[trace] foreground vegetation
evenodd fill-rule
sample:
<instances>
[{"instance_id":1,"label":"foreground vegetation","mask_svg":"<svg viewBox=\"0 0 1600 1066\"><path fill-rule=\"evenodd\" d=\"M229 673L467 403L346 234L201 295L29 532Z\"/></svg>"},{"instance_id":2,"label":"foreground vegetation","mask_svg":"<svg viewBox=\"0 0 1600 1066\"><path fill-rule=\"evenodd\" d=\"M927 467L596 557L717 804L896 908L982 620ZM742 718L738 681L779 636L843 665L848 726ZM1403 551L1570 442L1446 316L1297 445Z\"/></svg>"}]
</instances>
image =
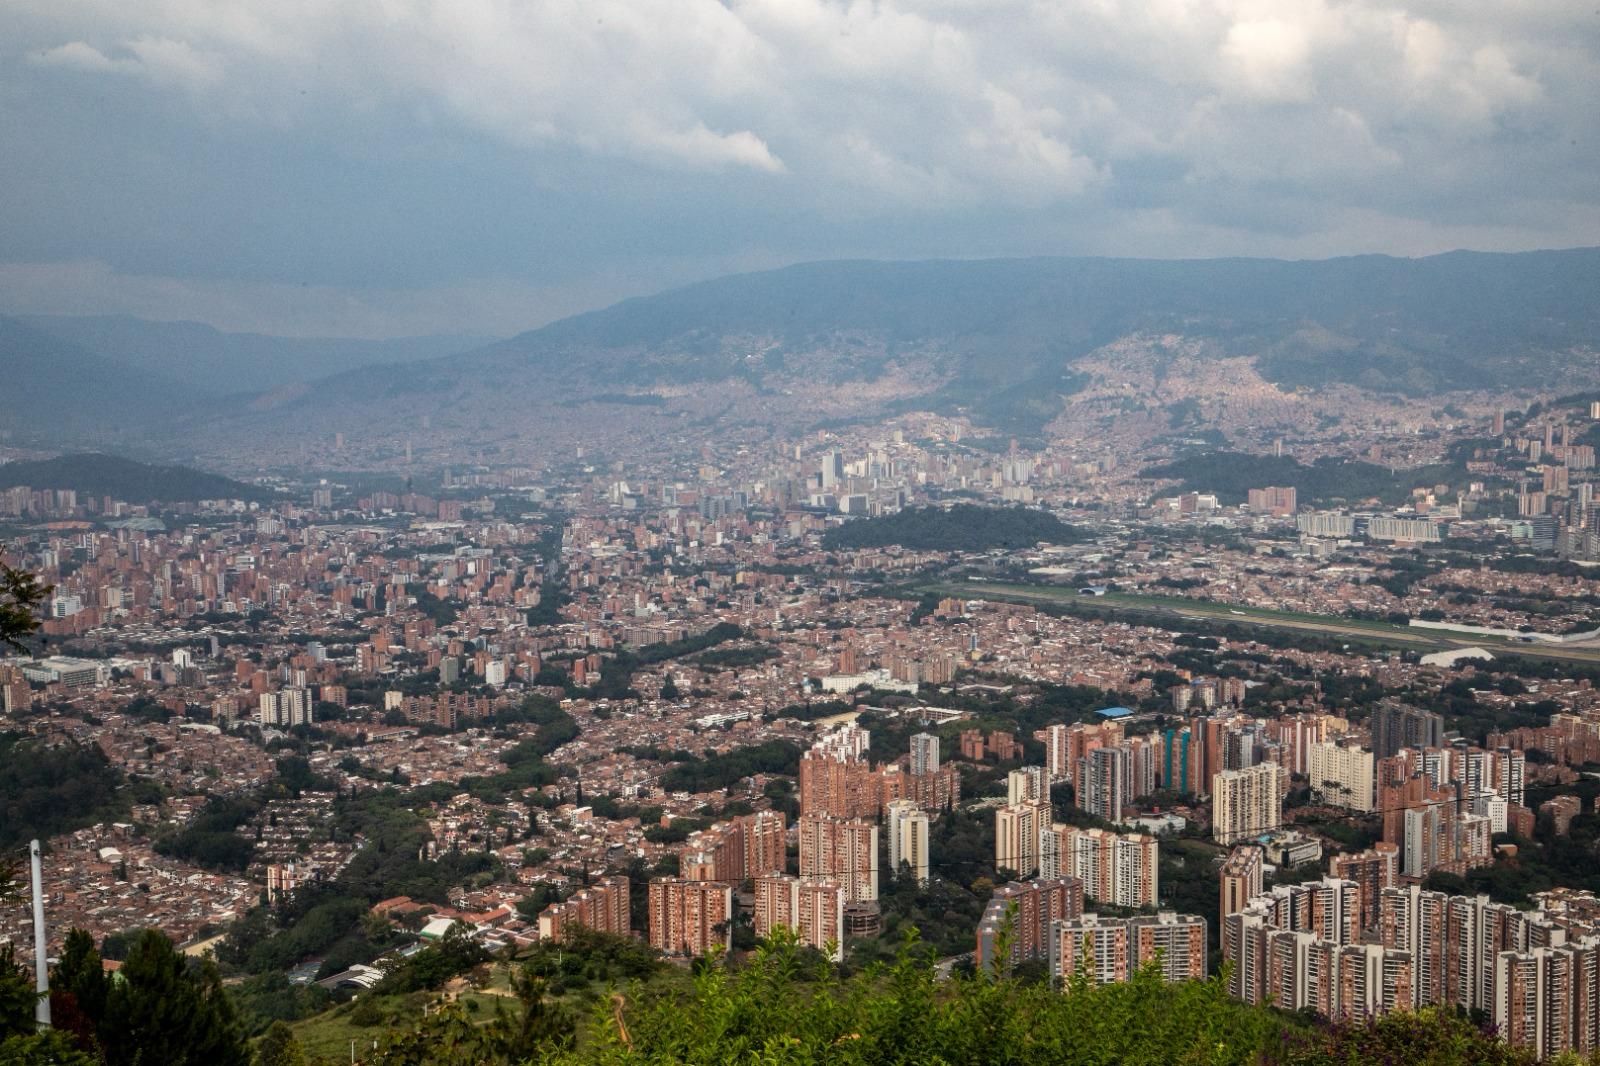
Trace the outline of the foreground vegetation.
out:
<instances>
[{"instance_id":1,"label":"foreground vegetation","mask_svg":"<svg viewBox=\"0 0 1600 1066\"><path fill-rule=\"evenodd\" d=\"M1062 993L1045 982L977 975L938 981L928 955L909 937L895 962L843 980L824 959L782 937L763 944L740 967L707 961L696 966L687 990L678 981L638 980L592 996L582 1018L543 997L542 977L525 977L522 1016L504 1013L477 1025L468 1009L452 1004L381 1040L367 1061L388 1066L442 1066L446 1063L506 1064L525 1061L572 1066L624 1066L628 1064L924 1064L1154 1064L1316 1066L1362 1062L1439 1065L1533 1063L1531 1056L1501 1043L1463 1017L1432 1011L1391 1017L1373 1024L1329 1026L1229 1000L1220 980L1167 986L1150 970L1125 985L1097 986L1081 975Z\"/></svg>"},{"instance_id":2,"label":"foreground vegetation","mask_svg":"<svg viewBox=\"0 0 1600 1066\"><path fill-rule=\"evenodd\" d=\"M708 958L687 969L668 964L635 940L584 932L568 943L540 945L523 958L491 964L463 938L396 965L375 991L294 1024L256 1025L246 991L228 988L214 963L185 958L153 930L141 934L116 978L106 978L89 938L74 931L52 976L53 1032L34 1034L32 981L6 948L0 950L0 1066L142 1066L149 1063L299 1066L348 1061L351 1050L368 1066L619 1066L678 1063L797 1066L939 1063L945 1066L1025 1064L1176 1064L1180 1066L1321 1066L1373 1062L1404 1066L1534 1066L1532 1054L1508 1046L1463 1015L1429 1009L1359 1024L1335 1024L1235 1002L1226 995L1224 977L1168 986L1149 968L1127 983L1097 987L1082 973L1058 990L1045 978L968 973L940 980L930 948L908 929L895 958L849 975L787 935L774 936L738 961Z\"/></svg>"}]
</instances>

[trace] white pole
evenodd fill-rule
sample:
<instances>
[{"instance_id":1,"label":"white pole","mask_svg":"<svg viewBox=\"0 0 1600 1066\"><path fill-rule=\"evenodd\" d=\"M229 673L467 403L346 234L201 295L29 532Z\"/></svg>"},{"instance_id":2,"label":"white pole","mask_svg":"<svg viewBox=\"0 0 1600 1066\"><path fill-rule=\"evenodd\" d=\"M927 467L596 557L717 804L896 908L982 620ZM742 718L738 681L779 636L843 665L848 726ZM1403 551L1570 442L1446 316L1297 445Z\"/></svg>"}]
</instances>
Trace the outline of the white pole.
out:
<instances>
[{"instance_id":1,"label":"white pole","mask_svg":"<svg viewBox=\"0 0 1600 1066\"><path fill-rule=\"evenodd\" d=\"M42 885L42 863L40 842L35 838L30 844L35 953L36 987L40 997L36 1005L36 1021L39 1029L48 1029L51 1025L47 944Z\"/></svg>"}]
</instances>

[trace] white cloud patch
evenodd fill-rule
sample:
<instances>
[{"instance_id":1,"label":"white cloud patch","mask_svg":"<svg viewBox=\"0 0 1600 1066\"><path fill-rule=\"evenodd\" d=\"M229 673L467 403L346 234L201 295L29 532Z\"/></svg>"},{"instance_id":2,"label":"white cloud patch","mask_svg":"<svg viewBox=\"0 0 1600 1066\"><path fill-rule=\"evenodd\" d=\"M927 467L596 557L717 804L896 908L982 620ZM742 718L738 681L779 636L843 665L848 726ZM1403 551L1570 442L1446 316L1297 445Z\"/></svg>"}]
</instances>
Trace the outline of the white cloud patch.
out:
<instances>
[{"instance_id":1,"label":"white cloud patch","mask_svg":"<svg viewBox=\"0 0 1600 1066\"><path fill-rule=\"evenodd\" d=\"M223 80L224 70L219 57L199 50L186 41L163 37L139 36L125 41L110 55L79 39L38 52L33 58L38 65L70 68L93 73L125 75L140 77L157 86L173 86L197 90L213 87Z\"/></svg>"},{"instance_id":2,"label":"white cloud patch","mask_svg":"<svg viewBox=\"0 0 1600 1066\"><path fill-rule=\"evenodd\" d=\"M592 181L597 216L624 197L638 212L715 199L739 206L750 247L774 248L797 217L862 234L796 254L937 254L938 243L905 235L947 233L947 252L992 252L1117 251L1164 237L1171 255L1314 247L1346 252L1393 246L1397 233L1422 252L1456 236L1519 234L1539 244L1597 240L1594 173L1600 162L1600 19L1591 5L1552 0L1497 5L1421 0L561 0L13 0L0 7L0 112L8 82L49 81L36 99L84 85L119 84L170 126L279 138L289 151L382 169L411 150L408 130L437 144L490 145L527 174L529 186Z\"/></svg>"},{"instance_id":3,"label":"white cloud patch","mask_svg":"<svg viewBox=\"0 0 1600 1066\"><path fill-rule=\"evenodd\" d=\"M1514 13L1497 20L1437 7L1423 14L1380 0L1074 0L962 5L926 0L546 0L408 0L330 5L312 0L146 0L133 6L118 0L36 0L22 5L29 34L44 40L36 62L92 75L136 75L153 84L198 90L197 105L230 116L268 116L291 123L308 108L401 106L534 150L562 148L656 165L780 174L821 193L932 194L931 206L1022 196L1029 201L1079 197L1112 175L1126 144L1179 146L1197 111L1237 132L1247 128L1261 107L1291 108L1308 141L1357 121L1381 153L1407 154L1406 138L1419 124L1481 137L1497 123L1547 102L1551 61L1572 67L1573 54L1548 55L1559 6L1544 12L1540 32L1519 40ZM1281 174L1299 148L1268 137L1238 169ZM834 155L841 136L857 147L853 159ZM1566 82L1596 71L1589 55Z\"/></svg>"}]
</instances>

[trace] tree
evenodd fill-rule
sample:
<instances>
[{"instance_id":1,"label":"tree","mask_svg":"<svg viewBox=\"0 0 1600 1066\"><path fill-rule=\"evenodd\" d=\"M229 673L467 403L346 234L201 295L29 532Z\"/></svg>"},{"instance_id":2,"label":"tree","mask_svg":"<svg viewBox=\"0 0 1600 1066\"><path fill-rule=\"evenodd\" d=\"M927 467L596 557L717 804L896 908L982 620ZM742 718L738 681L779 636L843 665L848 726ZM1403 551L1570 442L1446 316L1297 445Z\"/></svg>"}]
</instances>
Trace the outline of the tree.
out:
<instances>
[{"instance_id":1,"label":"tree","mask_svg":"<svg viewBox=\"0 0 1600 1066\"><path fill-rule=\"evenodd\" d=\"M39 998L31 974L17 961L11 943L0 944L0 1038L31 1033L35 1030L35 1008Z\"/></svg>"},{"instance_id":2,"label":"tree","mask_svg":"<svg viewBox=\"0 0 1600 1066\"><path fill-rule=\"evenodd\" d=\"M67 935L60 958L52 974L50 994L53 1026L72 1034L79 1047L87 1051L95 1050L97 1027L104 1015L109 988L100 954L96 949L92 937L82 929L74 928Z\"/></svg>"},{"instance_id":3,"label":"tree","mask_svg":"<svg viewBox=\"0 0 1600 1066\"><path fill-rule=\"evenodd\" d=\"M190 964L158 930L145 930L134 943L121 969L120 978L110 989L99 1033L107 1066L142 1066L155 1061L180 1066L249 1066L250 1054L232 1004L222 986L215 964L204 962L191 969Z\"/></svg>"},{"instance_id":4,"label":"tree","mask_svg":"<svg viewBox=\"0 0 1600 1066\"><path fill-rule=\"evenodd\" d=\"M12 567L0 560L0 650L8 648L23 654L31 654L31 649L23 642L40 628L35 612L53 590L52 586L41 585L33 575ZM17 888L19 865L13 860L0 855L0 906L14 902L18 894Z\"/></svg>"},{"instance_id":5,"label":"tree","mask_svg":"<svg viewBox=\"0 0 1600 1066\"><path fill-rule=\"evenodd\" d=\"M35 614L36 610L53 591L53 587L40 584L34 575L12 567L0 560L0 644L23 654L31 654L31 649L23 642L38 631L40 624Z\"/></svg>"},{"instance_id":6,"label":"tree","mask_svg":"<svg viewBox=\"0 0 1600 1066\"><path fill-rule=\"evenodd\" d=\"M256 1066L304 1066L306 1061L304 1050L295 1037L290 1027L283 1021L274 1022L262 1038L256 1049Z\"/></svg>"},{"instance_id":7,"label":"tree","mask_svg":"<svg viewBox=\"0 0 1600 1066\"><path fill-rule=\"evenodd\" d=\"M101 1066L99 1059L75 1047L70 1036L58 1030L48 1030L33 1034L0 1039L0 1066Z\"/></svg>"}]
</instances>

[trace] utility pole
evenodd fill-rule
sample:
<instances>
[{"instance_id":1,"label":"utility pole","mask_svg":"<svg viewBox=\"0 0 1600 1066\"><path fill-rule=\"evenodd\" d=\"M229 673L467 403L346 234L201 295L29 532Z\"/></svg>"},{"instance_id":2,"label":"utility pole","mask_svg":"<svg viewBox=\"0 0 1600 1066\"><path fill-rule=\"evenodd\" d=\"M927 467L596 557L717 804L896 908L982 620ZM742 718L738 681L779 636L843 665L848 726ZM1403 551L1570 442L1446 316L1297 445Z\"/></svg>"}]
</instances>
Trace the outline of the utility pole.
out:
<instances>
[{"instance_id":1,"label":"utility pole","mask_svg":"<svg viewBox=\"0 0 1600 1066\"><path fill-rule=\"evenodd\" d=\"M43 904L41 847L39 840L33 839L30 843L35 956L36 989L40 996L36 1004L36 1023L40 1030L51 1028L51 1018L49 998L49 977L47 953L47 939Z\"/></svg>"}]
</instances>

